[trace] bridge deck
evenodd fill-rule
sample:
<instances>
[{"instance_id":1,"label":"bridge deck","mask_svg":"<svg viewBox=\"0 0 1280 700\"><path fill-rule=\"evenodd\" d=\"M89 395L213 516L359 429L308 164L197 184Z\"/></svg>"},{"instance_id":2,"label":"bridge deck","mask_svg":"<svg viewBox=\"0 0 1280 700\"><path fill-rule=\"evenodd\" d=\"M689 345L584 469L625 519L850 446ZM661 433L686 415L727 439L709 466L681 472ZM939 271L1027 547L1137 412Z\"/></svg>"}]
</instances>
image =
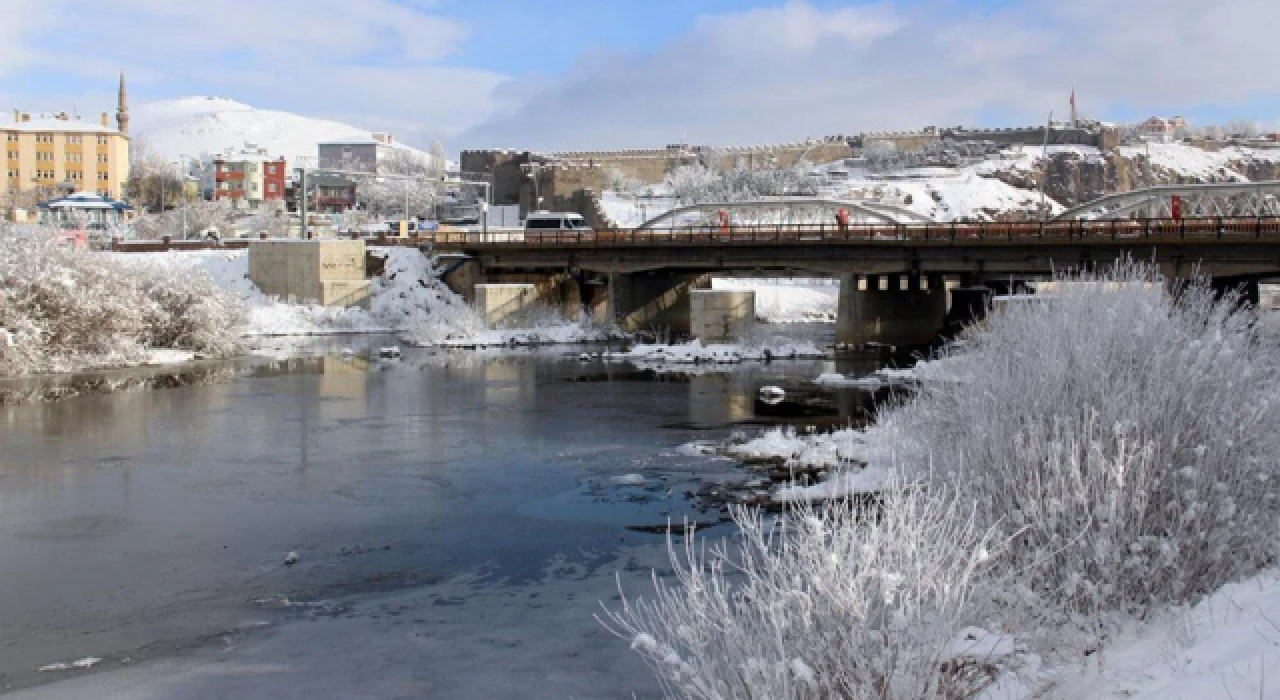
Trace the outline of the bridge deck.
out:
<instances>
[{"instance_id":1,"label":"bridge deck","mask_svg":"<svg viewBox=\"0 0 1280 700\"><path fill-rule=\"evenodd\" d=\"M832 225L743 225L634 230L502 232L491 233L455 232L422 233L403 242L411 244L429 243L439 250L519 250L617 247L660 247L842 244L877 245L932 245L997 243L1016 243L1024 245L1115 241L1154 242L1229 240L1233 242L1264 240L1273 243L1280 239L1280 217L1220 218L1077 221L872 225L854 225L843 227Z\"/></svg>"}]
</instances>

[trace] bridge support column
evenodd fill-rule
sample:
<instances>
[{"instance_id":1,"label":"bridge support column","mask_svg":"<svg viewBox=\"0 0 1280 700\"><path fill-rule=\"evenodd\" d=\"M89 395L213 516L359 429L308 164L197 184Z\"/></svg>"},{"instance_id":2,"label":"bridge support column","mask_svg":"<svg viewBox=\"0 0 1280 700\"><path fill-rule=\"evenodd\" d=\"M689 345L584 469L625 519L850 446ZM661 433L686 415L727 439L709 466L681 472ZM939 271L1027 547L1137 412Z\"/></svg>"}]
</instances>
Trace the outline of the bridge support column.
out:
<instances>
[{"instance_id":1,"label":"bridge support column","mask_svg":"<svg viewBox=\"0 0 1280 700\"><path fill-rule=\"evenodd\" d=\"M880 289L879 280L868 279L863 288L856 275L845 275L841 277L836 329L837 343L856 345L875 343L898 346L928 345L936 340L946 314L947 298L946 290L940 275L928 280L922 285L918 275L909 277L905 286L897 276L890 276L886 289Z\"/></svg>"},{"instance_id":2,"label":"bridge support column","mask_svg":"<svg viewBox=\"0 0 1280 700\"><path fill-rule=\"evenodd\" d=\"M740 341L748 337L754 329L756 321L755 291L747 290L693 290L689 292L691 311L690 317L691 335L706 343L723 343Z\"/></svg>"},{"instance_id":3,"label":"bridge support column","mask_svg":"<svg viewBox=\"0 0 1280 700\"><path fill-rule=\"evenodd\" d=\"M609 317L625 331L649 330L683 336L689 335L691 328L691 312L689 292L694 289L704 289L710 287L710 274L659 271L650 273L610 274L608 295Z\"/></svg>"}]
</instances>

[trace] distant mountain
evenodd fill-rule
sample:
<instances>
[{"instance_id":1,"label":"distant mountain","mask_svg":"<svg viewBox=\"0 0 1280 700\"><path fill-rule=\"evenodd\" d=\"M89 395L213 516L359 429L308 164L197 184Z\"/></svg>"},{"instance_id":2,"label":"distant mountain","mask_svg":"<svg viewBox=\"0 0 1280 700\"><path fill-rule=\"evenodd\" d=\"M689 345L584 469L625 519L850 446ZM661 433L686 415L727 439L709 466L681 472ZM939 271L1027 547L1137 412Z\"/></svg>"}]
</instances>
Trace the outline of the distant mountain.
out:
<instances>
[{"instance_id":1,"label":"distant mountain","mask_svg":"<svg viewBox=\"0 0 1280 700\"><path fill-rule=\"evenodd\" d=\"M303 155L315 161L318 142L341 140L370 140L373 132L340 122L310 118L287 112L255 108L229 99L213 97L186 97L176 99L144 103L133 108L132 134L151 152L174 162L182 155L197 157L203 154L215 154L242 147L246 142L266 149L273 156L284 156L291 167ZM413 152L426 156L424 152L410 148Z\"/></svg>"}]
</instances>

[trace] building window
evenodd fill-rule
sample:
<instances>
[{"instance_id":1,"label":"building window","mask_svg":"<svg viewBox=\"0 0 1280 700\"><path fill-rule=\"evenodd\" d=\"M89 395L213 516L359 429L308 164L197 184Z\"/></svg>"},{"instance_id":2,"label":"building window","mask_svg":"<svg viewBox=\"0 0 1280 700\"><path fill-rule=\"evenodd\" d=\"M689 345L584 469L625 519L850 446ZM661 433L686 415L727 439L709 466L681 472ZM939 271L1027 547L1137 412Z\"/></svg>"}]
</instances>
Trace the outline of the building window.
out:
<instances>
[{"instance_id":1,"label":"building window","mask_svg":"<svg viewBox=\"0 0 1280 700\"><path fill-rule=\"evenodd\" d=\"M250 190L255 193L258 192L258 183L256 182L251 182L250 185Z\"/></svg>"},{"instance_id":2,"label":"building window","mask_svg":"<svg viewBox=\"0 0 1280 700\"><path fill-rule=\"evenodd\" d=\"M268 193L275 193L277 190L277 185L274 183L268 183L267 188Z\"/></svg>"},{"instance_id":3,"label":"building window","mask_svg":"<svg viewBox=\"0 0 1280 700\"><path fill-rule=\"evenodd\" d=\"M274 165L267 165L266 170L267 174L271 174L272 175L276 174L276 166Z\"/></svg>"}]
</instances>

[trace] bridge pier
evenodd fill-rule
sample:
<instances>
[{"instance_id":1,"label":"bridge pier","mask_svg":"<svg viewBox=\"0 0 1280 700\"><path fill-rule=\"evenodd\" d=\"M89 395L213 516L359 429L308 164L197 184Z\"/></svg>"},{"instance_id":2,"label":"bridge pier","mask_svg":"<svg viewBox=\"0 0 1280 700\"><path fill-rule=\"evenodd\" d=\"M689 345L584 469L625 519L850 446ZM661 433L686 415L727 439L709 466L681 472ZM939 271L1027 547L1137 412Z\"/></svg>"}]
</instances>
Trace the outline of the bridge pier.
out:
<instances>
[{"instance_id":1,"label":"bridge pier","mask_svg":"<svg viewBox=\"0 0 1280 700\"><path fill-rule=\"evenodd\" d=\"M711 275L684 272L656 271L630 274L610 273L608 287L608 316L625 331L651 330L667 331L674 335L687 336L691 330L691 309L689 292L694 289L706 289L710 287Z\"/></svg>"},{"instance_id":2,"label":"bridge pier","mask_svg":"<svg viewBox=\"0 0 1280 700\"><path fill-rule=\"evenodd\" d=\"M744 340L752 334L756 323L756 298L754 290L691 290L690 294L691 306L691 335L706 343L729 343Z\"/></svg>"},{"instance_id":3,"label":"bridge pier","mask_svg":"<svg viewBox=\"0 0 1280 700\"><path fill-rule=\"evenodd\" d=\"M837 343L852 345L875 343L898 346L917 346L933 344L942 328L947 309L947 292L941 275L906 274L902 275L842 275L838 303L836 337Z\"/></svg>"}]
</instances>

